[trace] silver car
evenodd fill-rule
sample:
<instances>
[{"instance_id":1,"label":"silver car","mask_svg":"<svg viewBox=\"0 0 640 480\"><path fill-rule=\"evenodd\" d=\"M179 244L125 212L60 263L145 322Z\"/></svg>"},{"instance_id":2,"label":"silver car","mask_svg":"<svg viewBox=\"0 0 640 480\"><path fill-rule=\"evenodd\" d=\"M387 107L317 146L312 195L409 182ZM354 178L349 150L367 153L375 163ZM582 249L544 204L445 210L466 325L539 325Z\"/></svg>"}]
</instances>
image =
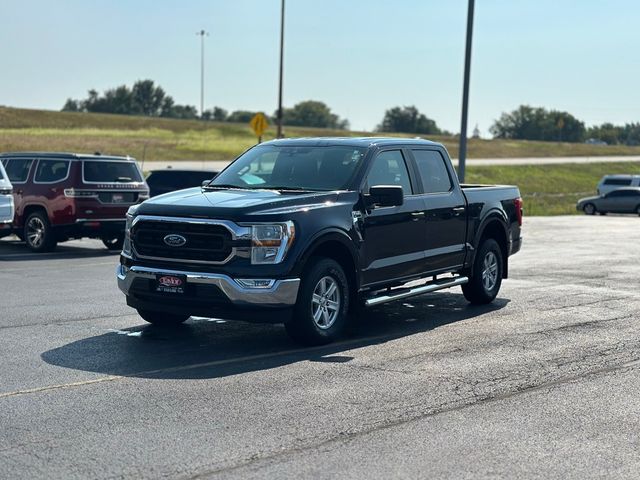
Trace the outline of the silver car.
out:
<instances>
[{"instance_id":1,"label":"silver car","mask_svg":"<svg viewBox=\"0 0 640 480\"><path fill-rule=\"evenodd\" d=\"M614 175L604 175L597 186L597 191L598 195L603 195L620 188L629 187L640 187L640 175L622 174L618 174Z\"/></svg>"},{"instance_id":2,"label":"silver car","mask_svg":"<svg viewBox=\"0 0 640 480\"><path fill-rule=\"evenodd\" d=\"M603 195L584 198L579 200L576 206L577 210L582 211L587 214L592 215L596 213L606 214L607 213L636 213L640 216L640 188L634 187L627 187L617 189Z\"/></svg>"},{"instance_id":3,"label":"silver car","mask_svg":"<svg viewBox=\"0 0 640 480\"><path fill-rule=\"evenodd\" d=\"M0 164L0 235L4 229L5 230L10 229L14 214L14 209L13 188L1 163Z\"/></svg>"}]
</instances>

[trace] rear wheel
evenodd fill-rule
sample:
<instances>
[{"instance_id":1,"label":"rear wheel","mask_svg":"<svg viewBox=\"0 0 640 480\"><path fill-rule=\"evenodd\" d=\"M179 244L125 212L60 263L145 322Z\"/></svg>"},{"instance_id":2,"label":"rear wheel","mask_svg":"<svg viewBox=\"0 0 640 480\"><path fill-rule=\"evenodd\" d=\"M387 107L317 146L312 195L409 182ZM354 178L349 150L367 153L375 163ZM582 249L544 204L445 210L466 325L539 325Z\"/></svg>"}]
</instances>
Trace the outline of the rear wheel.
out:
<instances>
[{"instance_id":1,"label":"rear wheel","mask_svg":"<svg viewBox=\"0 0 640 480\"><path fill-rule=\"evenodd\" d=\"M594 215L597 211L595 205L594 205L591 203L587 203L583 208L585 214L590 215Z\"/></svg>"},{"instance_id":2,"label":"rear wheel","mask_svg":"<svg viewBox=\"0 0 640 480\"><path fill-rule=\"evenodd\" d=\"M349 284L343 269L338 263L331 259L324 258L310 260L314 263L303 275L301 286L293 317L285 326L288 333L295 341L310 345L318 345L332 342L342 334L346 325L349 306Z\"/></svg>"},{"instance_id":3,"label":"rear wheel","mask_svg":"<svg viewBox=\"0 0 640 480\"><path fill-rule=\"evenodd\" d=\"M122 250L123 245L124 241L124 233L111 237L104 237L101 239L103 243L107 249L113 251L117 251Z\"/></svg>"},{"instance_id":4,"label":"rear wheel","mask_svg":"<svg viewBox=\"0 0 640 480\"><path fill-rule=\"evenodd\" d=\"M462 290L465 297L470 303L477 304L486 304L492 302L498 294L501 286L503 270L503 263L502 252L498 243L493 239L487 239L482 244L478 250L474 262L473 273L468 283L462 286Z\"/></svg>"},{"instance_id":5,"label":"rear wheel","mask_svg":"<svg viewBox=\"0 0 640 480\"><path fill-rule=\"evenodd\" d=\"M25 223L23 235L28 248L33 251L39 253L49 252L55 249L57 242L52 228L46 214L41 211L37 211L28 215Z\"/></svg>"},{"instance_id":6,"label":"rear wheel","mask_svg":"<svg viewBox=\"0 0 640 480\"><path fill-rule=\"evenodd\" d=\"M188 315L182 315L170 314L159 311L156 311L139 309L137 311L140 316L146 321L152 324L162 326L173 326L178 325L184 322L191 317Z\"/></svg>"}]
</instances>

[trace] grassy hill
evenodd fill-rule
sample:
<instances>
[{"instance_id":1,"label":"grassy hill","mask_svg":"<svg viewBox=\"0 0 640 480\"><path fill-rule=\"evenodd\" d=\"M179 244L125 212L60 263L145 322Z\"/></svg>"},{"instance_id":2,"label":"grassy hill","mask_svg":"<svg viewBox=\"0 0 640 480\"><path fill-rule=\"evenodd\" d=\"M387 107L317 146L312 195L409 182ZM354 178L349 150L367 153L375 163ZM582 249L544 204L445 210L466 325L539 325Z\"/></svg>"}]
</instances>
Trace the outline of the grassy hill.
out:
<instances>
[{"instance_id":1,"label":"grassy hill","mask_svg":"<svg viewBox=\"0 0 640 480\"><path fill-rule=\"evenodd\" d=\"M31 150L89 152L99 151L111 154L128 154L139 159L154 160L220 160L231 159L256 142L255 137L247 124L193 121L119 115L63 112L0 107L0 152ZM609 146L548 142L470 139L468 154L469 158L625 155L640 155L640 147ZM373 133L296 127L285 127L286 137L313 136L367 136ZM429 136L432 140L444 143L453 157L457 157L458 141L455 137ZM264 140L275 138L275 128L271 127L266 134Z\"/></svg>"}]
</instances>

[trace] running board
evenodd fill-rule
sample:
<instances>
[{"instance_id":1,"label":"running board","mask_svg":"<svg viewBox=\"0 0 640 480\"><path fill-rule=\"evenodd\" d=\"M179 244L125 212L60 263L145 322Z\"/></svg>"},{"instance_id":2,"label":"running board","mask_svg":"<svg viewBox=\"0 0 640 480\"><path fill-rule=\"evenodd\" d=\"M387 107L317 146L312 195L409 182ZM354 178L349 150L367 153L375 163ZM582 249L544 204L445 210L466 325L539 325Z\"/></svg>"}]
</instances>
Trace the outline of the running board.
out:
<instances>
[{"instance_id":1,"label":"running board","mask_svg":"<svg viewBox=\"0 0 640 480\"><path fill-rule=\"evenodd\" d=\"M396 292L393 290L387 290L386 293L365 300L365 306L369 307L393 301L441 290L468 283L468 277L460 276L462 277L449 278L428 282L420 286L408 289L398 288Z\"/></svg>"}]
</instances>

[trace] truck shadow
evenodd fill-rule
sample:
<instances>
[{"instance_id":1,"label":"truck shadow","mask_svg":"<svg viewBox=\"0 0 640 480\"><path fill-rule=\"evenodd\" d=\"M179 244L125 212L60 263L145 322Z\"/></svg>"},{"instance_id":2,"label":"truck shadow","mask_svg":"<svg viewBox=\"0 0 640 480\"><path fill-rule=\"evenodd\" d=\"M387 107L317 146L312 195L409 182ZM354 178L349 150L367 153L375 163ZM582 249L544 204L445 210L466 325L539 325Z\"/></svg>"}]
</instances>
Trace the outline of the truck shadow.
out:
<instances>
[{"instance_id":1,"label":"truck shadow","mask_svg":"<svg viewBox=\"0 0 640 480\"><path fill-rule=\"evenodd\" d=\"M303 361L334 363L347 363L354 358L347 352L362 347L378 344L429 331L448 324L475 318L503 308L509 303L508 299L496 299L493 304L485 306L469 306L461 294L439 293L378 307L367 311L352 327L344 340L330 345L318 347L302 347L290 341L281 325L268 325L195 318L177 328L161 328L149 325L143 325L121 330L115 329L104 334L79 340L41 354L41 358L47 363L61 367L112 375L142 378L169 379L200 379L215 378L275 368Z\"/></svg>"}]
</instances>

